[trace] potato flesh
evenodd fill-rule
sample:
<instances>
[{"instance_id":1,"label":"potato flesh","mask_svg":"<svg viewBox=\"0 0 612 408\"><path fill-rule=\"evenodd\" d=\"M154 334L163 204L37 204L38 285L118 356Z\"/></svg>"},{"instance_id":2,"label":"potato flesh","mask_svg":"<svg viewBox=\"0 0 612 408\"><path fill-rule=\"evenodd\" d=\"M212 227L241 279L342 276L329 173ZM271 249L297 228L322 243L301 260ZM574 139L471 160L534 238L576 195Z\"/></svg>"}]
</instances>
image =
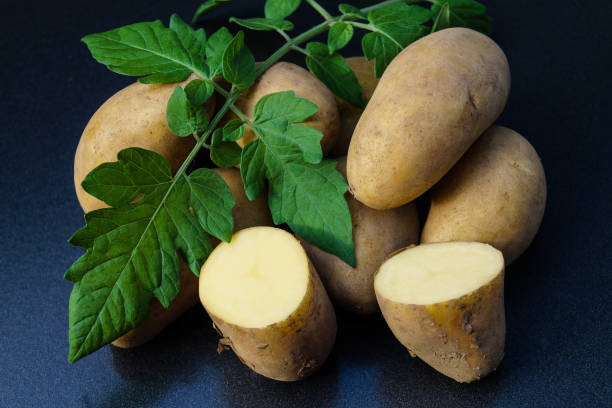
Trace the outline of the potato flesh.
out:
<instances>
[{"instance_id":1,"label":"potato flesh","mask_svg":"<svg viewBox=\"0 0 612 408\"><path fill-rule=\"evenodd\" d=\"M461 297L485 285L497 276L503 267L503 257L501 253L489 245L473 242L450 242L443 243L423 245L405 250L390 258L382 265L375 279L375 288L378 293L391 301L408 304L421 305L427 305L442 302Z\"/></svg>"},{"instance_id":2,"label":"potato flesh","mask_svg":"<svg viewBox=\"0 0 612 408\"><path fill-rule=\"evenodd\" d=\"M229 323L246 328L261 328L285 319L298 307L307 290L309 275L309 265L304 250L296 239L286 231L269 227L258 227L243 230L235 234L230 243L221 243L211 254L202 268L200 279L200 298L205 308L211 313Z\"/></svg>"}]
</instances>

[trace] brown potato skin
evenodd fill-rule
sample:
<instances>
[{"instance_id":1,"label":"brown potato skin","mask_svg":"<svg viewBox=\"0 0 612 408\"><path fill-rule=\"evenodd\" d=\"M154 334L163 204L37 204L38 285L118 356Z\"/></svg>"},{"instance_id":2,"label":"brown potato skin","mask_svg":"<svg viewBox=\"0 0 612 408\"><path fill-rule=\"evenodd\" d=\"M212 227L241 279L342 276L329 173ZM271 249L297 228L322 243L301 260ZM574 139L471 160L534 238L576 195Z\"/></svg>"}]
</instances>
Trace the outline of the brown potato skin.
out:
<instances>
[{"instance_id":1,"label":"brown potato skin","mask_svg":"<svg viewBox=\"0 0 612 408\"><path fill-rule=\"evenodd\" d=\"M498 275L487 284L468 294L459 298L430 305L414 305L395 302L376 294L384 318L394 335L408 350L412 356L416 356L441 373L459 382L471 382L482 378L495 370L503 358L506 332L504 305L504 272L503 267Z\"/></svg>"},{"instance_id":2,"label":"brown potato skin","mask_svg":"<svg viewBox=\"0 0 612 408\"><path fill-rule=\"evenodd\" d=\"M340 122L337 104L331 91L320 81L309 72L300 66L286 62L278 62L267 69L243 95L234 103L248 118L252 119L252 111L260 97L276 92L293 90L297 97L305 98L314 103L318 106L318 111L301 124L317 129L322 132L321 146L324 156L330 151L336 141L339 132ZM245 135L236 142L242 147L257 137L248 126ZM229 119L236 118L232 112Z\"/></svg>"},{"instance_id":3,"label":"brown potato skin","mask_svg":"<svg viewBox=\"0 0 612 408\"><path fill-rule=\"evenodd\" d=\"M343 156L347 154L351 139L355 128L363 111L363 110L336 96L335 96L340 116L340 131L336 142L329 155L333 157ZM352 57L346 58L347 63L354 72L359 83L362 89L362 98L365 103L369 101L380 79L375 77L374 70L374 60L367 61L362 55L361 57Z\"/></svg>"},{"instance_id":4,"label":"brown potato skin","mask_svg":"<svg viewBox=\"0 0 612 408\"><path fill-rule=\"evenodd\" d=\"M491 125L503 110L510 90L510 73L507 60L502 50L487 36L466 28L449 28L424 37L404 49L388 66L355 129L348 152L348 181L354 196L367 206L377 209L393 208L412 201L434 185L460 158L481 133Z\"/></svg>"},{"instance_id":5,"label":"brown potato skin","mask_svg":"<svg viewBox=\"0 0 612 408\"><path fill-rule=\"evenodd\" d=\"M310 278L306 294L298 307L283 321L261 328L246 328L231 324L208 312L217 331L222 337L219 342L219 351L226 347L232 349L243 363L256 372L266 377L280 381L295 381L303 379L315 372L323 363L333 348L337 331L335 311L314 268L310 263Z\"/></svg>"},{"instance_id":6,"label":"brown potato skin","mask_svg":"<svg viewBox=\"0 0 612 408\"><path fill-rule=\"evenodd\" d=\"M111 343L117 347L126 348L136 347L145 343L157 335L167 326L191 307L198 303L198 279L185 263L179 255L180 267L180 291L167 310L155 299L151 302L149 316L138 326ZM232 210L234 221L234 232L253 226L274 226L267 202L267 196L263 194L255 200L249 201L245 193L239 170L231 168L229 169L214 169L227 183L233 194L236 203ZM213 248L217 246L220 242L217 238L210 236Z\"/></svg>"},{"instance_id":7,"label":"brown potato skin","mask_svg":"<svg viewBox=\"0 0 612 408\"><path fill-rule=\"evenodd\" d=\"M418 244L420 226L416 207L413 203L392 209L386 210L374 210L360 203L347 192L346 197L351 215L353 226L353 235L357 265L354 269L335 255L328 253L298 237L319 274L328 294L335 304L351 312L361 314L369 314L376 313L379 309L373 285L374 277L381 264L390 254L399 249L414 244ZM346 157L338 159L338 169L346 178Z\"/></svg>"},{"instance_id":8,"label":"brown potato skin","mask_svg":"<svg viewBox=\"0 0 612 408\"><path fill-rule=\"evenodd\" d=\"M522 254L532 241L542 221L546 203L546 182L544 170L537 153L527 140L513 130L499 126L493 126L483 134L458 163L431 191L431 206L422 234L422 242L473 241L487 243L502 251L507 266Z\"/></svg>"},{"instance_id":9,"label":"brown potato skin","mask_svg":"<svg viewBox=\"0 0 612 408\"><path fill-rule=\"evenodd\" d=\"M77 147L74 164L74 181L78 200L85 212L107 207L105 203L90 195L82 188L81 183L90 171L102 163L116 161L118 152L128 147L138 147L154 151L160 154L170 163L173 173L178 169L196 142L192 137L180 137L171 133L166 124L166 109L168 100L177 85L185 86L190 80L198 78L192 74L187 80L179 83L146 85L136 82L119 91L111 97L96 111L87 124ZM214 110L215 102L214 95L205 105L209 116Z\"/></svg>"}]
</instances>

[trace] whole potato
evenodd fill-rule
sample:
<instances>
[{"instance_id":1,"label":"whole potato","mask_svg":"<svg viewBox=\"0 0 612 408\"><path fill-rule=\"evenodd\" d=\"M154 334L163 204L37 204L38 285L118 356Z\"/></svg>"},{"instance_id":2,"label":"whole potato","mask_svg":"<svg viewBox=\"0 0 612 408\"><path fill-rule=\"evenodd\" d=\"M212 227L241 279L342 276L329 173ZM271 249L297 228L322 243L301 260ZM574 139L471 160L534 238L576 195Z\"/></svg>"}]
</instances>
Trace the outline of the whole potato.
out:
<instances>
[{"instance_id":1,"label":"whole potato","mask_svg":"<svg viewBox=\"0 0 612 408\"><path fill-rule=\"evenodd\" d=\"M359 121L350 144L347 166L349 184L355 197L367 206L378 209L393 208L412 201L434 185L459 159L482 132L490 126L503 110L510 90L510 74L507 60L502 50L487 36L466 28L450 28L429 35L415 42L402 51L387 68Z\"/></svg>"},{"instance_id":2,"label":"whole potato","mask_svg":"<svg viewBox=\"0 0 612 408\"><path fill-rule=\"evenodd\" d=\"M279 62L268 68L244 94L234 103L247 117L252 118L253 109L260 98L271 93L294 90L296 97L305 98L317 105L318 111L304 122L302 124L316 129L322 132L321 147L325 156L331 149L337 139L340 123L337 104L331 91L308 71L294 64L286 62ZM247 128L246 134L236 142L242 147L257 137L252 130ZM233 113L230 117L234 119Z\"/></svg>"},{"instance_id":3,"label":"whole potato","mask_svg":"<svg viewBox=\"0 0 612 408\"><path fill-rule=\"evenodd\" d=\"M82 188L81 183L90 171L102 163L116 161L118 152L128 147L138 147L154 151L162 155L170 163L173 173L177 170L195 144L193 137L180 137L173 134L168 128L166 122L166 109L168 100L178 83L148 85L135 82L113 95L96 111L87 124L77 147L74 164L74 180L77 196L83 210L87 212L106 207L105 203L90 195ZM205 104L209 116L213 113L215 105L214 96ZM178 85L184 86L197 76L193 75Z\"/></svg>"},{"instance_id":4,"label":"whole potato","mask_svg":"<svg viewBox=\"0 0 612 408\"><path fill-rule=\"evenodd\" d=\"M173 321L198 302L198 279L179 256L180 266L180 291L167 310L155 299L151 302L149 316L140 325L111 343L117 347L126 348L136 347L143 344L154 337ZM232 215L234 219L234 232L250 227L259 226L274 226L267 202L267 196L263 194L253 201L248 200L244 188L239 170L232 168L214 170L225 180L233 194L236 203L232 210ZM213 248L217 246L220 242L216 237L211 237Z\"/></svg>"},{"instance_id":5,"label":"whole potato","mask_svg":"<svg viewBox=\"0 0 612 408\"><path fill-rule=\"evenodd\" d=\"M347 154L351 139L355 128L363 110L336 96L335 96L340 116L340 129L338 138L330 154L333 157L343 156ZM346 59L348 66L353 70L362 89L362 100L367 103L370 99L378 83L379 79L375 77L374 70L374 60L367 61L364 57L350 57Z\"/></svg>"},{"instance_id":6,"label":"whole potato","mask_svg":"<svg viewBox=\"0 0 612 408\"><path fill-rule=\"evenodd\" d=\"M355 253L357 263L355 269L336 256L324 251L300 238L303 246L319 274L330 297L336 304L349 311L362 314L371 314L379 310L373 284L376 272L384 260L393 252L401 248L418 243L419 227L418 214L414 203L387 210L374 210L360 203L347 193L346 198L352 218ZM338 159L338 169L346 178L346 157Z\"/></svg>"},{"instance_id":7,"label":"whole potato","mask_svg":"<svg viewBox=\"0 0 612 408\"><path fill-rule=\"evenodd\" d=\"M499 126L493 126L483 134L458 163L431 191L431 207L422 234L422 242L465 241L475 241L487 243L502 251L507 265L515 260L531 243L540 225L544 212L546 201L546 181L544 171L537 153L527 140L513 130Z\"/></svg>"}]
</instances>

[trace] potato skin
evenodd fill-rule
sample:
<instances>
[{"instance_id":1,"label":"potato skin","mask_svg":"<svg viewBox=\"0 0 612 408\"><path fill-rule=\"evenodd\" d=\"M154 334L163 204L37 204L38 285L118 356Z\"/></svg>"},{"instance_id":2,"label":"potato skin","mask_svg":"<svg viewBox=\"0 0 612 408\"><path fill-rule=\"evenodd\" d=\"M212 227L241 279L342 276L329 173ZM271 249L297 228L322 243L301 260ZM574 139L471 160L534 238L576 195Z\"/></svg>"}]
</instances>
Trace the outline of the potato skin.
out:
<instances>
[{"instance_id":1,"label":"potato skin","mask_svg":"<svg viewBox=\"0 0 612 408\"><path fill-rule=\"evenodd\" d=\"M82 208L86 212L108 207L105 203L90 195L82 188L81 183L90 171L102 163L116 161L118 152L128 147L138 147L154 151L162 155L170 163L173 173L177 170L195 144L195 140L190 137L183 138L172 134L166 125L166 108L168 100L177 85L185 86L190 80L198 78L192 74L188 79L180 83L147 85L136 82L119 91L111 97L96 111L87 124L77 147L74 164L74 180L77 196ZM215 101L213 96L205 105L209 115L214 111Z\"/></svg>"},{"instance_id":2,"label":"potato skin","mask_svg":"<svg viewBox=\"0 0 612 408\"><path fill-rule=\"evenodd\" d=\"M283 321L269 325L263 328L246 328L228 323L208 311L215 328L222 337L219 342L219 352L225 348L231 348L243 363L256 372L269 378L281 381L296 381L308 377L321 366L329 354L335 342L337 327L335 312L314 267L310 263L310 278L306 294L298 307Z\"/></svg>"},{"instance_id":3,"label":"potato skin","mask_svg":"<svg viewBox=\"0 0 612 408\"><path fill-rule=\"evenodd\" d=\"M363 110L336 96L335 96L340 117L340 129L337 141L329 155L334 157L343 156L347 154L351 139L355 128ZM362 98L365 103L369 101L378 83L379 79L375 77L374 70L374 60L367 61L362 55L361 57L352 57L346 58L347 63L354 72L358 81L362 88Z\"/></svg>"},{"instance_id":4,"label":"potato skin","mask_svg":"<svg viewBox=\"0 0 612 408\"><path fill-rule=\"evenodd\" d=\"M337 104L331 91L320 81L309 72L301 67L287 62L278 62L267 69L245 93L234 103L247 117L252 118L252 111L260 97L276 92L293 90L297 97L305 98L314 103L318 106L318 111L301 124L317 129L322 132L321 146L324 156L330 151L336 141L339 132L340 122ZM247 128L246 134L236 142L242 147L257 137L251 129ZM231 118L235 118L232 113Z\"/></svg>"},{"instance_id":5,"label":"potato skin","mask_svg":"<svg viewBox=\"0 0 612 408\"><path fill-rule=\"evenodd\" d=\"M504 305L504 273L503 268L498 275L487 284L472 292L459 298L430 305L412 305L392 301L377 294L377 299L386 322L395 336L408 350L412 356L416 356L441 373L459 382L469 382L480 379L496 369L503 358L506 331Z\"/></svg>"},{"instance_id":6,"label":"potato skin","mask_svg":"<svg viewBox=\"0 0 612 408\"><path fill-rule=\"evenodd\" d=\"M335 255L328 253L298 237L319 274L324 285L331 299L339 306L351 312L362 314L372 314L379 310L373 286L374 277L381 264L392 252L418 242L419 232L419 223L417 210L415 204L410 204L387 210L374 210L360 203L347 193L346 198L352 218L356 260L358 265L354 268ZM338 169L346 178L346 157L338 159Z\"/></svg>"},{"instance_id":7,"label":"potato skin","mask_svg":"<svg viewBox=\"0 0 612 408\"><path fill-rule=\"evenodd\" d=\"M348 181L354 196L369 207L377 209L393 208L412 201L431 187L454 165L481 133L491 125L503 110L510 88L510 74L507 60L502 50L489 38L475 31L464 28L449 28L424 37L404 49L388 66L356 127L348 152Z\"/></svg>"},{"instance_id":8,"label":"potato skin","mask_svg":"<svg viewBox=\"0 0 612 408\"><path fill-rule=\"evenodd\" d=\"M194 305L198 303L199 280L184 262L179 255L180 267L180 291L167 310L155 299L151 302L149 316L138 326L111 343L117 347L126 348L136 347L145 343L157 335L168 325ZM231 211L234 219L234 232L253 226L274 226L267 202L267 196L263 194L255 200L249 201L245 193L239 170L231 168L229 169L214 169L226 182L232 191L236 204ZM210 236L213 248L217 246L220 242L217 238Z\"/></svg>"},{"instance_id":9,"label":"potato skin","mask_svg":"<svg viewBox=\"0 0 612 408\"><path fill-rule=\"evenodd\" d=\"M526 139L512 130L501 126L493 126L473 145L453 169L432 189L430 210L422 234L422 242L473 241L487 243L502 251L507 266L520 256L532 241L541 223L546 205L546 181L543 167L536 152Z\"/></svg>"}]
</instances>

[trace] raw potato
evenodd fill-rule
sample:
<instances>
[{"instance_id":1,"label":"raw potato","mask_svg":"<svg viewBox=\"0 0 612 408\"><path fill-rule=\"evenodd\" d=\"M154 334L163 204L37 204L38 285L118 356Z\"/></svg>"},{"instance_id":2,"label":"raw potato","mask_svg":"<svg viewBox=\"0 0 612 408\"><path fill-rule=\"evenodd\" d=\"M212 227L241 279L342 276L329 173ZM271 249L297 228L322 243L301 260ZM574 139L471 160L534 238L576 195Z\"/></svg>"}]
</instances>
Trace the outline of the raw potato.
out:
<instances>
[{"instance_id":1,"label":"raw potato","mask_svg":"<svg viewBox=\"0 0 612 408\"><path fill-rule=\"evenodd\" d=\"M307 99L318 106L318 111L302 124L316 129L322 132L321 146L324 156L331 150L338 136L340 122L337 104L331 91L308 71L294 64L286 62L279 62L268 68L244 94L234 103L247 117L252 118L252 112L258 100L265 95L277 92L293 90L296 96ZM249 141L254 140L256 136L252 130L247 128L245 135L236 142L243 148Z\"/></svg>"},{"instance_id":2,"label":"raw potato","mask_svg":"<svg viewBox=\"0 0 612 408\"><path fill-rule=\"evenodd\" d=\"M383 316L395 336L409 351L412 356L417 356L439 372L460 382L469 382L482 378L497 368L503 357L505 338L505 322L503 288L504 282L504 261L501 252L486 244L471 242L453 242L447 243L425 244L398 252L381 266L374 283L377 297Z\"/></svg>"},{"instance_id":3,"label":"raw potato","mask_svg":"<svg viewBox=\"0 0 612 408\"><path fill-rule=\"evenodd\" d=\"M281 381L295 381L310 375L322 365L334 344L337 329L334 309L314 268L309 261L303 248L294 236L284 230L268 227L255 227L240 231L233 236L231 243L221 243L211 254L204 265L200 274L199 291L201 301L214 323L216 329L223 338L219 341L220 351L225 347L232 348L243 363L259 374Z\"/></svg>"},{"instance_id":4,"label":"raw potato","mask_svg":"<svg viewBox=\"0 0 612 408\"><path fill-rule=\"evenodd\" d=\"M81 187L81 183L90 171L102 163L117 161L117 152L130 147L138 147L154 151L162 155L170 163L173 173L177 170L195 144L193 137L182 138L171 133L166 124L166 108L168 100L178 83L147 85L136 82L119 91L106 101L94 114L88 123L81 137L75 154L74 171L74 181L78 199L85 212L107 207L105 203L90 195ZM207 111L210 117L215 107L215 100L212 96L206 104ZM185 86L190 80L198 78L194 74L178 85Z\"/></svg>"},{"instance_id":5,"label":"raw potato","mask_svg":"<svg viewBox=\"0 0 612 408\"><path fill-rule=\"evenodd\" d=\"M546 181L543 167L535 150L521 135L506 127L494 126L481 136L452 170L431 191L431 206L422 237L423 242L466 241L475 241L487 243L502 251L507 266L520 256L532 241L540 225L544 212L546 201Z\"/></svg>"},{"instance_id":6,"label":"raw potato","mask_svg":"<svg viewBox=\"0 0 612 408\"><path fill-rule=\"evenodd\" d=\"M198 302L198 279L179 256L180 266L180 281L181 287L177 296L167 310L155 299L151 302L149 317L138 326L116 340L112 344L118 347L125 348L135 347L145 343L154 337L173 321ZM263 194L255 200L249 201L245 193L239 170L233 168L229 169L214 169L225 180L232 192L236 203L232 210L235 232L249 227L274 225L267 203L267 196ZM221 241L211 236L211 241L214 247Z\"/></svg>"},{"instance_id":7,"label":"raw potato","mask_svg":"<svg viewBox=\"0 0 612 408\"><path fill-rule=\"evenodd\" d=\"M354 132L348 154L348 181L354 196L367 206L378 209L393 208L412 201L434 185L456 163L469 147L495 120L503 110L510 88L510 74L507 60L502 50L489 37L467 28L449 28L424 37L407 47L393 60L384 73Z\"/></svg>"},{"instance_id":8,"label":"raw potato","mask_svg":"<svg viewBox=\"0 0 612 408\"><path fill-rule=\"evenodd\" d=\"M339 156L343 156L347 154L351 139L355 128L363 110L336 96L335 96L340 116L340 129L338 138L330 154L335 157ZM367 61L362 55L361 57L352 57L346 58L349 67L353 70L362 89L362 98L365 103L369 101L378 83L379 79L375 77L374 70L374 60Z\"/></svg>"},{"instance_id":9,"label":"raw potato","mask_svg":"<svg viewBox=\"0 0 612 408\"><path fill-rule=\"evenodd\" d=\"M302 244L319 274L324 285L330 297L336 304L349 311L362 314L371 314L379 310L374 291L373 281L377 270L381 264L392 252L418 242L419 230L419 223L417 210L415 204L410 204L387 210L374 210L360 203L347 192L346 197L351 215L353 226L353 234L357 264L356 269L349 265L336 256L325 251L301 239ZM346 178L346 157L338 159L338 169Z\"/></svg>"}]
</instances>

